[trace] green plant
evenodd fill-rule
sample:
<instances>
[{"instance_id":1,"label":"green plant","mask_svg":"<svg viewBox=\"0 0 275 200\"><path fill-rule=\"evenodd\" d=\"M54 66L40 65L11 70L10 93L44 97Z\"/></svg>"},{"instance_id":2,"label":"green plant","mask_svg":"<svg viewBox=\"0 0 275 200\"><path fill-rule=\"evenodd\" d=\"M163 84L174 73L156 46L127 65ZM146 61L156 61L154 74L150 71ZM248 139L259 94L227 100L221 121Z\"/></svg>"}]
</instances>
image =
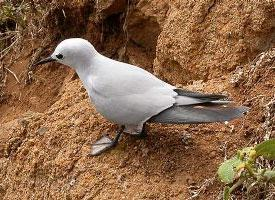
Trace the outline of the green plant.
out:
<instances>
[{"instance_id":1,"label":"green plant","mask_svg":"<svg viewBox=\"0 0 275 200\"><path fill-rule=\"evenodd\" d=\"M8 0L2 3L0 11L0 25L2 25L9 22L9 21L13 21L14 22L22 28L25 28L26 24L26 14L28 10L29 12L29 5L23 1L21 3L15 4L12 1Z\"/></svg>"},{"instance_id":2,"label":"green plant","mask_svg":"<svg viewBox=\"0 0 275 200\"><path fill-rule=\"evenodd\" d=\"M231 159L227 160L221 164L218 170L218 175L221 181L226 184L223 194L223 200L229 200L232 192L241 185L245 185L247 193L248 195L251 191L257 184L259 186L263 184L275 184L275 170L269 164L269 167L259 164L268 162L268 160L275 160L275 139L271 139L273 140L268 140L263 142L259 144L254 147L247 147L237 152L237 155L233 156Z\"/></svg>"},{"instance_id":3,"label":"green plant","mask_svg":"<svg viewBox=\"0 0 275 200\"><path fill-rule=\"evenodd\" d=\"M10 0L6 0L0 4L0 60L2 60L17 42L21 36L22 32L26 27L27 23L26 19L27 15L27 11L29 10L29 5L23 1L19 1L16 3Z\"/></svg>"}]
</instances>

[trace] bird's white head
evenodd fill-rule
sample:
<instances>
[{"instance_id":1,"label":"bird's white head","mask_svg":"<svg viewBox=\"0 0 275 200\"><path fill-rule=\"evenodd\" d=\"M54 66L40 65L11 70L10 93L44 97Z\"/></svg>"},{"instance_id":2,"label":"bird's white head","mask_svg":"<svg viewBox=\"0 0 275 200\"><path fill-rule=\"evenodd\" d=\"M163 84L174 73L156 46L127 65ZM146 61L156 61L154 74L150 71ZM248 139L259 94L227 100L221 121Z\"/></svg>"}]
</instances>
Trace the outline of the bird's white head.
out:
<instances>
[{"instance_id":1,"label":"bird's white head","mask_svg":"<svg viewBox=\"0 0 275 200\"><path fill-rule=\"evenodd\" d=\"M38 65L53 61L56 61L60 63L71 67L72 68L76 69L86 67L91 64L93 57L98 53L90 42L84 39L80 38L71 38L65 40L58 44L58 45L50 57L44 59L33 65Z\"/></svg>"}]
</instances>

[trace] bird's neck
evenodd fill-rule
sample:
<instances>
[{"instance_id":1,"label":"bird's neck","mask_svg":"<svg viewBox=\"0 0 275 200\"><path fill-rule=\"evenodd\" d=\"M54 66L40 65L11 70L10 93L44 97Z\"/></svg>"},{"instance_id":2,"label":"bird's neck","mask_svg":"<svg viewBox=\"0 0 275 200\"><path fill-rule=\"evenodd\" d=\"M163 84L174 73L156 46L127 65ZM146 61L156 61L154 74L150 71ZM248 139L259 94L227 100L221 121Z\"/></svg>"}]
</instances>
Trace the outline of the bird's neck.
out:
<instances>
[{"instance_id":1,"label":"bird's neck","mask_svg":"<svg viewBox=\"0 0 275 200\"><path fill-rule=\"evenodd\" d=\"M83 67L75 68L76 72L78 75L80 79L81 80L84 87L90 96L90 89L88 88L91 88L92 81L94 72L93 67L92 65L90 65Z\"/></svg>"},{"instance_id":2,"label":"bird's neck","mask_svg":"<svg viewBox=\"0 0 275 200\"><path fill-rule=\"evenodd\" d=\"M92 66L90 65L86 65L88 66L84 66L75 68L76 72L81 80L84 80L88 76L92 74L93 74Z\"/></svg>"}]
</instances>

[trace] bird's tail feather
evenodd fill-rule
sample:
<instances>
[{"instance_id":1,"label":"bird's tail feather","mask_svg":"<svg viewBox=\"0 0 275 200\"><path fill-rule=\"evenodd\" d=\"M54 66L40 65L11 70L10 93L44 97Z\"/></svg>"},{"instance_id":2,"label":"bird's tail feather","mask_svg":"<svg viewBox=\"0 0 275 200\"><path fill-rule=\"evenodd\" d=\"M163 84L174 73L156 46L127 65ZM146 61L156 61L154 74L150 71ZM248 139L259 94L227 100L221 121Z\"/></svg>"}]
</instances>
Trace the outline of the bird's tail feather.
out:
<instances>
[{"instance_id":1,"label":"bird's tail feather","mask_svg":"<svg viewBox=\"0 0 275 200\"><path fill-rule=\"evenodd\" d=\"M204 104L195 105L179 106L175 105L150 118L149 122L163 123L176 124L192 124L201 123L222 122L227 121L243 116L244 113L248 111L248 107L240 106L238 107L230 104L224 105L213 103L206 103Z\"/></svg>"}]
</instances>

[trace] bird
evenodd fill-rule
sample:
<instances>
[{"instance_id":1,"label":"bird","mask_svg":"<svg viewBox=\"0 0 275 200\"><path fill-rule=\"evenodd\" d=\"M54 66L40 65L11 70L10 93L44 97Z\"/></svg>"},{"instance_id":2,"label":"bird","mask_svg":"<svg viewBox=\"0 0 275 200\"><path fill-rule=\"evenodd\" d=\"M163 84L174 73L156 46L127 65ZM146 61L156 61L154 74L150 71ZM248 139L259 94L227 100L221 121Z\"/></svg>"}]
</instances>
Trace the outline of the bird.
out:
<instances>
[{"instance_id":1,"label":"bird","mask_svg":"<svg viewBox=\"0 0 275 200\"><path fill-rule=\"evenodd\" d=\"M147 134L144 128L145 123L182 124L196 124L218 122L224 122L241 117L250 109L244 106L236 106L226 95L218 94L209 94L178 88L161 80L151 73L137 66L111 59L99 53L89 41L81 38L69 38L60 42L50 56L39 61L32 65L36 66L54 61L70 67L75 70L83 84L91 101L99 113L108 120L120 126L119 127L114 139L105 134L92 145L91 154L95 156L115 147L118 143L122 133L127 133L138 136L143 137Z\"/></svg>"}]
</instances>

